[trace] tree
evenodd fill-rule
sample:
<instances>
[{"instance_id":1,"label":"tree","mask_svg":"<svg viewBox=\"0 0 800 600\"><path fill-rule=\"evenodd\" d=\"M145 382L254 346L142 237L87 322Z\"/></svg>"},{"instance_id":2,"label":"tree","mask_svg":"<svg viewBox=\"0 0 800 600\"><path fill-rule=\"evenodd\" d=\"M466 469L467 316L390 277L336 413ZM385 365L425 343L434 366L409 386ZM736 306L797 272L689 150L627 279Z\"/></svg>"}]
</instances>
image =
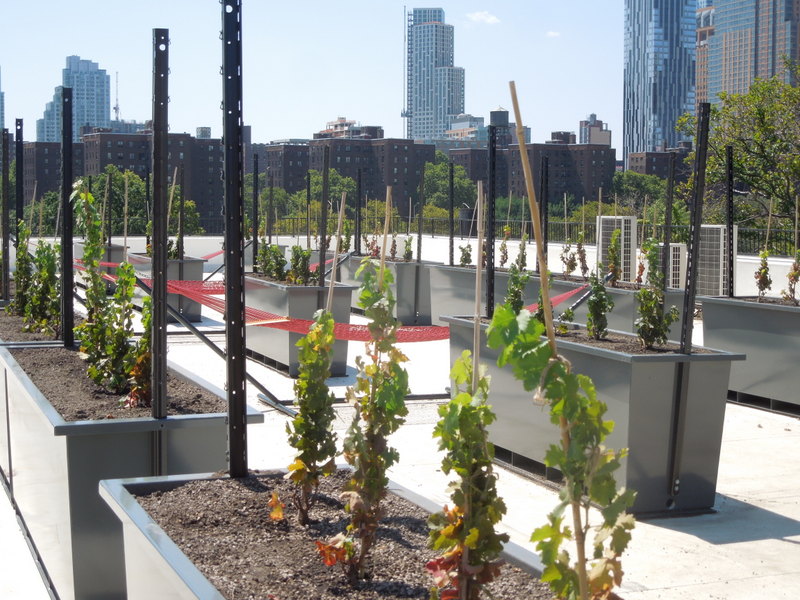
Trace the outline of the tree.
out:
<instances>
[{"instance_id":1,"label":"tree","mask_svg":"<svg viewBox=\"0 0 800 600\"><path fill-rule=\"evenodd\" d=\"M663 203L666 196L667 181L657 176L641 174L631 170L614 173L611 191L612 195L616 195L618 200L618 206L629 206L633 208L636 214L642 214L646 197L648 206L655 202Z\"/></svg>"},{"instance_id":2,"label":"tree","mask_svg":"<svg viewBox=\"0 0 800 600\"><path fill-rule=\"evenodd\" d=\"M431 204L449 210L449 161L443 152L437 150L434 162L425 164L423 191L426 204ZM454 165L454 207L459 208L464 206L473 207L477 198L476 185L469 179L463 165Z\"/></svg>"},{"instance_id":3,"label":"tree","mask_svg":"<svg viewBox=\"0 0 800 600\"><path fill-rule=\"evenodd\" d=\"M763 225L772 200L774 216L793 224L795 207L800 188L800 89L786 82L783 75L777 75L769 79L756 79L745 94L720 93L720 104L712 105L708 148L707 181L707 195L718 202L725 197L726 167L726 146L732 145L734 180L738 188L749 192L748 197L737 196L734 219L740 224L760 218ZM696 118L685 114L679 121L678 128L687 135L696 135ZM787 63L785 74L795 81L800 74L800 66ZM690 153L686 161L694 161L694 153Z\"/></svg>"},{"instance_id":4,"label":"tree","mask_svg":"<svg viewBox=\"0 0 800 600\"><path fill-rule=\"evenodd\" d=\"M338 207L343 192L347 192L347 205L346 214L351 217L355 208L357 185L354 179L340 175L335 169L331 168L329 172L329 215L334 214ZM306 189L298 191L291 195L288 201L289 216L306 217ZM321 171L311 170L311 200L320 203L322 199L323 177Z\"/></svg>"}]
</instances>

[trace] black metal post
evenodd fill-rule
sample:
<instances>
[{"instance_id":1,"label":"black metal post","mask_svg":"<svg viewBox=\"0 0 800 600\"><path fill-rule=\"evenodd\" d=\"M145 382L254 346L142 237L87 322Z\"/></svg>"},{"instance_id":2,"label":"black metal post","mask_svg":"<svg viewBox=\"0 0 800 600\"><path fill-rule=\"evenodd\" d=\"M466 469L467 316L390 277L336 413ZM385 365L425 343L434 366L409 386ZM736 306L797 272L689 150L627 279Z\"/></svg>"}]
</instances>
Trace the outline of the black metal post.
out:
<instances>
[{"instance_id":1,"label":"black metal post","mask_svg":"<svg viewBox=\"0 0 800 600\"><path fill-rule=\"evenodd\" d=\"M734 237L733 233L734 227L734 183L733 160L733 147L729 144L726 148L726 168L727 190L727 207L726 214L727 244L726 260L728 288L728 297L732 298L735 294L734 285L734 248L733 243Z\"/></svg>"},{"instance_id":2,"label":"black metal post","mask_svg":"<svg viewBox=\"0 0 800 600\"><path fill-rule=\"evenodd\" d=\"M269 189L267 217L267 224L268 244L272 245L272 239L274 223L274 186L272 173L270 171L269 180Z\"/></svg>"},{"instance_id":3,"label":"black metal post","mask_svg":"<svg viewBox=\"0 0 800 600\"><path fill-rule=\"evenodd\" d=\"M354 250L356 255L361 256L362 212L362 169L358 168L357 171L357 199L355 205L355 216L354 239Z\"/></svg>"},{"instance_id":4,"label":"black metal post","mask_svg":"<svg viewBox=\"0 0 800 600\"><path fill-rule=\"evenodd\" d=\"M691 354L694 306L696 290L697 268L705 184L710 108L710 103L700 103L697 136L697 143L694 170L694 185L691 208L690 235L687 250L687 269L681 333L681 354ZM685 404L688 396L688 388L690 376L690 362L677 362L675 374L675 391L671 421L668 479L668 491L671 501L680 491L680 477L686 416Z\"/></svg>"},{"instance_id":5,"label":"black metal post","mask_svg":"<svg viewBox=\"0 0 800 600\"><path fill-rule=\"evenodd\" d=\"M246 385L245 328L243 222L243 134L242 97L242 41L241 0L223 0L222 5L223 37L223 120L225 199L225 278L227 369L228 424L230 473L231 477L244 477L248 474L246 420Z\"/></svg>"},{"instance_id":6,"label":"black metal post","mask_svg":"<svg viewBox=\"0 0 800 600\"><path fill-rule=\"evenodd\" d=\"M549 159L546 155L541 157L540 182L540 190L539 194L540 204L540 218L541 222L543 251L545 263L543 268L547 269L548 255L548 241L549 219ZM542 266L537 264L537 271L541 273Z\"/></svg>"},{"instance_id":7,"label":"black metal post","mask_svg":"<svg viewBox=\"0 0 800 600\"><path fill-rule=\"evenodd\" d=\"M259 158L258 154L254 154L253 161L253 186L252 209L252 246L253 268L254 273L258 271L258 249L259 221L260 217L259 210Z\"/></svg>"},{"instance_id":8,"label":"black metal post","mask_svg":"<svg viewBox=\"0 0 800 600\"><path fill-rule=\"evenodd\" d=\"M661 259L661 268L664 279L663 284L661 304L661 308L663 313L666 295L665 294L668 286L669 274L670 254L672 219L672 212L674 192L676 153L672 152L670 155L665 212L665 216L663 246L663 250Z\"/></svg>"},{"instance_id":9,"label":"black metal post","mask_svg":"<svg viewBox=\"0 0 800 600\"><path fill-rule=\"evenodd\" d=\"M421 178L418 197L419 195L418 212L418 228L417 251L417 262L421 262L423 227L424 197L424 185L425 167L423 163L421 171ZM419 272L419 267L416 271Z\"/></svg>"},{"instance_id":10,"label":"black metal post","mask_svg":"<svg viewBox=\"0 0 800 600\"><path fill-rule=\"evenodd\" d=\"M184 166L181 162L179 173L179 185L180 189L178 223L178 232L176 244L176 248L178 257L181 261L184 259L184 255L185 217L185 205ZM179 265L180 272L179 279L183 281L183 265L181 262Z\"/></svg>"},{"instance_id":11,"label":"black metal post","mask_svg":"<svg viewBox=\"0 0 800 600\"><path fill-rule=\"evenodd\" d=\"M153 175L152 248L152 417L160 420L167 416L167 365L167 310L167 264L168 156L168 86L169 64L169 33L167 29L153 29L153 134L152 171ZM165 458L160 437L155 435L153 465L155 475L163 474Z\"/></svg>"},{"instance_id":12,"label":"black metal post","mask_svg":"<svg viewBox=\"0 0 800 600\"><path fill-rule=\"evenodd\" d=\"M10 300L10 242L9 219L9 193L10 179L9 136L8 129L3 129L2 134L2 215L0 218L2 222L2 286L3 300L7 301Z\"/></svg>"},{"instance_id":13,"label":"black metal post","mask_svg":"<svg viewBox=\"0 0 800 600\"><path fill-rule=\"evenodd\" d=\"M323 172L320 222L319 227L319 254L318 285L323 288L325 284L325 268L327 245L327 224L329 193L330 148L326 145L323 150Z\"/></svg>"},{"instance_id":14,"label":"black metal post","mask_svg":"<svg viewBox=\"0 0 800 600\"><path fill-rule=\"evenodd\" d=\"M488 148L488 194L487 199L488 209L485 240L486 252L486 299L487 317L492 319L494 307L495 269L495 238L496 232L495 228L496 214L496 162L497 128L493 125L489 125L488 130L489 143Z\"/></svg>"},{"instance_id":15,"label":"black metal post","mask_svg":"<svg viewBox=\"0 0 800 600\"><path fill-rule=\"evenodd\" d=\"M24 158L23 135L23 119L15 119L15 174L16 180L15 184L16 198L16 222L14 228L17 235L17 240L19 240L19 232L20 222L24 220Z\"/></svg>"},{"instance_id":16,"label":"black metal post","mask_svg":"<svg viewBox=\"0 0 800 600\"><path fill-rule=\"evenodd\" d=\"M72 88L62 88L62 120L61 153L61 209L62 217L61 254L61 327L63 343L65 348L71 348L74 344L74 305L73 292L74 282L73 259L73 206L70 200L72 191L73 167L72 151L73 123L72 98Z\"/></svg>"},{"instance_id":17,"label":"black metal post","mask_svg":"<svg viewBox=\"0 0 800 600\"><path fill-rule=\"evenodd\" d=\"M310 235L310 220L311 216L310 212L311 196L311 172L307 170L306 181L306 224L307 244L306 249L309 250L311 249Z\"/></svg>"},{"instance_id":18,"label":"black metal post","mask_svg":"<svg viewBox=\"0 0 800 600\"><path fill-rule=\"evenodd\" d=\"M454 165L451 160L449 163L449 186L448 190L449 202L449 265L454 266L454 236L455 222L454 212L455 208L454 203Z\"/></svg>"}]
</instances>

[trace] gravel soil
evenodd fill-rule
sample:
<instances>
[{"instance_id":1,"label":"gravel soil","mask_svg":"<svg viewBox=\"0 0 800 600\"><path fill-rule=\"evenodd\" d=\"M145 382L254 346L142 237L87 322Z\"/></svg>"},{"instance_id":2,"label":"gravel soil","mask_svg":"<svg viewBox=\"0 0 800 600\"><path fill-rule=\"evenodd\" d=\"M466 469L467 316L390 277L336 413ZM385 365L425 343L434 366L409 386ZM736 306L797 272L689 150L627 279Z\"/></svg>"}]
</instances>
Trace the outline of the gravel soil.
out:
<instances>
[{"instance_id":1,"label":"gravel soil","mask_svg":"<svg viewBox=\"0 0 800 600\"><path fill-rule=\"evenodd\" d=\"M339 472L321 482L319 500L310 514L314 522L306 527L298 525L291 499L295 485L274 474L252 475L246 478L193 481L173 490L140 496L139 502L218 590L228 599L314 600L428 598L432 580L425 570L425 564L438 555L427 548L427 512L390 493L384 503L385 513L374 549L372 578L352 588L338 566L326 567L316 549L315 540L325 541L344 530L348 519L337 496L348 475ZM499 600L539 600L552 598L549 588L535 577L517 568L505 564L501 576L490 588L493 598ZM271 521L267 504L274 490L286 505L284 521Z\"/></svg>"}]
</instances>

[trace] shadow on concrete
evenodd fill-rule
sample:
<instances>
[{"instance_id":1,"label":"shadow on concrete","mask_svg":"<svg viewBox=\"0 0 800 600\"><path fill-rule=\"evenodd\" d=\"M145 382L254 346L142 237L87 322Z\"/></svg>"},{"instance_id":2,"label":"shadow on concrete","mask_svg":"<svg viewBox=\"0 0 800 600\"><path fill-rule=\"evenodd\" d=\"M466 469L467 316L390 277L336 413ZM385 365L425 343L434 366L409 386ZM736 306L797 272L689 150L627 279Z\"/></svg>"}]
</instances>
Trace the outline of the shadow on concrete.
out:
<instances>
[{"instance_id":1,"label":"shadow on concrete","mask_svg":"<svg viewBox=\"0 0 800 600\"><path fill-rule=\"evenodd\" d=\"M795 520L722 494L717 494L714 513L689 517L662 518L647 520L652 525L694 536L712 544L727 544L772 539L783 539L800 535L800 521ZM794 544L800 543L793 540L785 540Z\"/></svg>"}]
</instances>

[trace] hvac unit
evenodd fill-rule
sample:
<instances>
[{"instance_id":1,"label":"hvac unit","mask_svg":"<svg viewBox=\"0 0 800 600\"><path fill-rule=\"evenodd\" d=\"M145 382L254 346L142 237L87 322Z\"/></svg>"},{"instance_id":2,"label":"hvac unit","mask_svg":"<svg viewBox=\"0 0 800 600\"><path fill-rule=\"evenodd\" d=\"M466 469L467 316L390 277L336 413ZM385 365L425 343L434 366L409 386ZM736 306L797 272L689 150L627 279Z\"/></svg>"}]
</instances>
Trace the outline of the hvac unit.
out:
<instances>
[{"instance_id":1,"label":"hvac unit","mask_svg":"<svg viewBox=\"0 0 800 600\"><path fill-rule=\"evenodd\" d=\"M598 259L607 269L608 263L608 250L613 232L618 228L621 233L620 238L621 280L631 282L635 280L637 272L637 218L632 216L598 216L597 221L597 239Z\"/></svg>"},{"instance_id":2,"label":"hvac unit","mask_svg":"<svg viewBox=\"0 0 800 600\"><path fill-rule=\"evenodd\" d=\"M683 243L671 243L670 246L669 258L666 276L667 288L680 289L685 288L687 264L687 246ZM663 258L664 244L659 242L659 266L663 264Z\"/></svg>"},{"instance_id":3,"label":"hvac unit","mask_svg":"<svg viewBox=\"0 0 800 600\"><path fill-rule=\"evenodd\" d=\"M696 256L696 274L697 280L696 295L701 296L727 296L729 288L727 265L728 242L726 225L705 225L701 225L699 251ZM734 225L732 246L734 265L736 264L737 254L737 242L738 228Z\"/></svg>"}]
</instances>

